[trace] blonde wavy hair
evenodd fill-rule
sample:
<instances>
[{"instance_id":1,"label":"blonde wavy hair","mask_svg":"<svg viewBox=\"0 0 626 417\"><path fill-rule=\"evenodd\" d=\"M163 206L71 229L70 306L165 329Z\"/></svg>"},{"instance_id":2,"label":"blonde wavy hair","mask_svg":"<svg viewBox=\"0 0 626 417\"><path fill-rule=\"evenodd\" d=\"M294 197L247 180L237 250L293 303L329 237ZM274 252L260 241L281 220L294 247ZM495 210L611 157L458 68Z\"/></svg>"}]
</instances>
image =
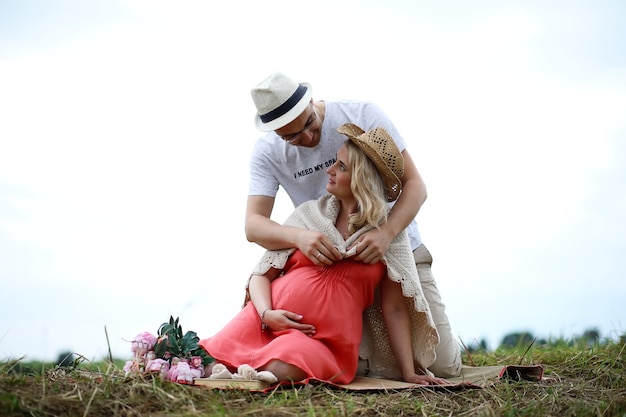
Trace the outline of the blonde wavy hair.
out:
<instances>
[{"instance_id":1,"label":"blonde wavy hair","mask_svg":"<svg viewBox=\"0 0 626 417\"><path fill-rule=\"evenodd\" d=\"M349 168L351 173L351 190L358 204L359 210L349 216L348 232L352 234L364 226L368 225L378 228L380 224L387 220L387 215L389 209L385 193L385 188L383 180L376 166L364 152L350 140L346 140L345 144L347 151Z\"/></svg>"}]
</instances>

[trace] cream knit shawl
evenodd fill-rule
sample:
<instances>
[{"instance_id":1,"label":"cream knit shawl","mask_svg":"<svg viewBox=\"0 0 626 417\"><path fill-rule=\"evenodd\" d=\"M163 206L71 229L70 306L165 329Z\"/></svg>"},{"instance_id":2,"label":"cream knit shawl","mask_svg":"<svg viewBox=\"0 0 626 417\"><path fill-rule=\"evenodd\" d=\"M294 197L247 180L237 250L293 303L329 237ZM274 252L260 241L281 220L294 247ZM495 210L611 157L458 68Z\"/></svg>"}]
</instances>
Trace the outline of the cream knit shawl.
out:
<instances>
[{"instance_id":1,"label":"cream knit shawl","mask_svg":"<svg viewBox=\"0 0 626 417\"><path fill-rule=\"evenodd\" d=\"M408 237L405 230L393 239L383 261L387 266L387 277L393 281L401 283L403 294L406 298L411 317L412 346L416 369L424 371L435 361L435 348L440 340L426 300L422 291ZM363 334L359 352L360 358L369 360L369 367L373 374L392 379L400 379L402 375L397 365L390 345L388 333L382 314L379 289L377 287L374 303L363 314ZM317 199L303 203L291 214L284 225L319 231L329 237L338 250L347 257L355 255L354 250L349 252L345 249L372 227L363 227L345 241L334 225L340 209L340 201L330 193ZM272 268L283 269L289 256L296 250L292 248L266 252L253 270L253 275L262 275Z\"/></svg>"}]
</instances>

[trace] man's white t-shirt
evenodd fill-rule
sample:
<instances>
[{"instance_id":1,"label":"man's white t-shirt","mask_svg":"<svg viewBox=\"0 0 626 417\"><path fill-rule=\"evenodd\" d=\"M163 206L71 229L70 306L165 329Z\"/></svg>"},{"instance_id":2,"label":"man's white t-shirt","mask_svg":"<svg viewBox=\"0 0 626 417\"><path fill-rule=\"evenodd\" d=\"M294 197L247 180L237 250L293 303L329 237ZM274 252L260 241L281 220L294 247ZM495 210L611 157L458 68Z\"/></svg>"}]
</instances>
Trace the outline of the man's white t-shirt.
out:
<instances>
[{"instance_id":1,"label":"man's white t-shirt","mask_svg":"<svg viewBox=\"0 0 626 417\"><path fill-rule=\"evenodd\" d=\"M281 185L296 207L308 200L316 199L327 193L326 188L328 177L326 170L336 162L337 152L348 137L337 132L337 128L346 123L354 123L365 131L382 126L392 137L401 152L406 148L406 143L391 121L380 108L370 101L326 101L320 143L312 148L290 145L272 131L257 139L250 161L250 179L248 195L259 195L275 197ZM415 249L422 243L416 221L414 219L407 229L412 248Z\"/></svg>"}]
</instances>

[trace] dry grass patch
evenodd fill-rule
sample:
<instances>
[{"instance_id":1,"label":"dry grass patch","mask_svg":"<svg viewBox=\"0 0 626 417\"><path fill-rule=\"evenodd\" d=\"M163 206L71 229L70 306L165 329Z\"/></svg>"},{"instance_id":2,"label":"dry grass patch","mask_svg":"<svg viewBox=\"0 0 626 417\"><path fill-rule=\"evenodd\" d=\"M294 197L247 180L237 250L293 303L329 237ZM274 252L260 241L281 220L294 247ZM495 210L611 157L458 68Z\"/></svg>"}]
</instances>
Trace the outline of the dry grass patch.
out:
<instances>
[{"instance_id":1,"label":"dry grass patch","mask_svg":"<svg viewBox=\"0 0 626 417\"><path fill-rule=\"evenodd\" d=\"M332 389L326 386L282 387L266 393L215 390L166 382L156 378L126 378L119 365L82 363L70 368L48 368L34 373L18 361L0 363L0 415L21 416L205 416L364 416L573 416L626 416L626 367L624 363L624 343L607 342L593 347L580 347L559 343L526 349L475 353L470 358L475 365L492 365L541 363L546 365L547 374L555 378L555 382L499 382L488 388L451 392L420 389L391 392L361 393ZM465 363L471 360L466 354Z\"/></svg>"}]
</instances>

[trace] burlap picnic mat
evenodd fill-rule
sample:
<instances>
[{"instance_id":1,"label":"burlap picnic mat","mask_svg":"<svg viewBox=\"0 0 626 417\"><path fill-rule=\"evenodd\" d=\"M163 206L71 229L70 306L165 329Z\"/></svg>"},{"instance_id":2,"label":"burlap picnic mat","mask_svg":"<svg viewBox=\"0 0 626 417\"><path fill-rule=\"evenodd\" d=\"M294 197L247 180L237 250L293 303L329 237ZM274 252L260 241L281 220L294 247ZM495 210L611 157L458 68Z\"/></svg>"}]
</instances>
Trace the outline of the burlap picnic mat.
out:
<instances>
[{"instance_id":1,"label":"burlap picnic mat","mask_svg":"<svg viewBox=\"0 0 626 417\"><path fill-rule=\"evenodd\" d=\"M300 386L308 384L325 385L333 388L354 391L393 391L409 389L425 389L457 391L467 389L481 389L489 386L503 379L518 381L522 380L542 382L544 369L542 365L519 366L515 365L484 366L480 367L463 366L460 376L453 378L445 378L452 384L446 385L431 385L427 386L380 378L358 376L349 384L335 384L331 382L310 379L296 383L281 383L272 385L259 381L199 378L193 381L195 385L216 389L245 389L245 390L266 392L282 386Z\"/></svg>"}]
</instances>

